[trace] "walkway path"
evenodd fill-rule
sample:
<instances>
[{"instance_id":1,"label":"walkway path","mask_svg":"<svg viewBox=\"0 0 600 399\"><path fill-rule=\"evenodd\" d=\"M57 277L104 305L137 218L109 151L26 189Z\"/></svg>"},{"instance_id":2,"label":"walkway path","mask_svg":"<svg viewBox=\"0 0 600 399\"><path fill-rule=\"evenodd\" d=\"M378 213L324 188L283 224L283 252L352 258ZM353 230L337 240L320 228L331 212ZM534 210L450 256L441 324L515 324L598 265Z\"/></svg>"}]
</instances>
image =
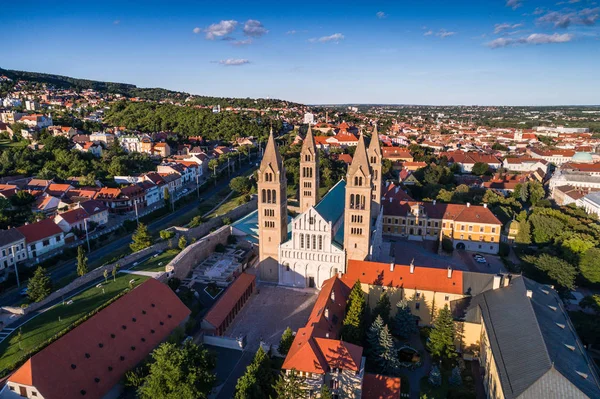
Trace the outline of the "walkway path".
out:
<instances>
[{"instance_id":1,"label":"walkway path","mask_svg":"<svg viewBox=\"0 0 600 399\"><path fill-rule=\"evenodd\" d=\"M415 370L410 370L406 368L402 368L400 374L402 377L406 377L409 381L410 387L410 398L416 399L420 399L420 383L422 378L428 375L431 367L431 357L425 349L421 340L418 334L414 334L409 340L407 344L422 353L422 357L423 365Z\"/></svg>"},{"instance_id":2,"label":"walkway path","mask_svg":"<svg viewBox=\"0 0 600 399\"><path fill-rule=\"evenodd\" d=\"M143 271L127 270L123 270L122 273L138 275L146 276L155 278L156 277L164 273L165 272L159 272Z\"/></svg>"}]
</instances>

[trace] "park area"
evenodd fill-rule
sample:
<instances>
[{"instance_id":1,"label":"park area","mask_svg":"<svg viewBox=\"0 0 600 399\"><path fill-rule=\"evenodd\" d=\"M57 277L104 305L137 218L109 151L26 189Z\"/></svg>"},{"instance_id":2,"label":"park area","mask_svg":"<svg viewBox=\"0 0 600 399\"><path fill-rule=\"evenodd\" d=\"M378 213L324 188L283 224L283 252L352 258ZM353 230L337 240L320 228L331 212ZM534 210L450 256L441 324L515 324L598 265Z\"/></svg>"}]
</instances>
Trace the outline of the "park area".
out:
<instances>
[{"instance_id":1,"label":"park area","mask_svg":"<svg viewBox=\"0 0 600 399\"><path fill-rule=\"evenodd\" d=\"M28 357L57 338L69 329L78 324L119 295L129 290L130 280L134 280L137 286L149 278L144 276L119 273L114 280L111 276L98 287L92 286L67 299L33 318L17 329L0 344L0 373L5 374L18 366L21 360Z\"/></svg>"},{"instance_id":2,"label":"park area","mask_svg":"<svg viewBox=\"0 0 600 399\"><path fill-rule=\"evenodd\" d=\"M159 272L164 272L167 264L180 253L180 249L169 249L138 264L129 269L131 271ZM175 239L173 239L175 245L177 244Z\"/></svg>"}]
</instances>

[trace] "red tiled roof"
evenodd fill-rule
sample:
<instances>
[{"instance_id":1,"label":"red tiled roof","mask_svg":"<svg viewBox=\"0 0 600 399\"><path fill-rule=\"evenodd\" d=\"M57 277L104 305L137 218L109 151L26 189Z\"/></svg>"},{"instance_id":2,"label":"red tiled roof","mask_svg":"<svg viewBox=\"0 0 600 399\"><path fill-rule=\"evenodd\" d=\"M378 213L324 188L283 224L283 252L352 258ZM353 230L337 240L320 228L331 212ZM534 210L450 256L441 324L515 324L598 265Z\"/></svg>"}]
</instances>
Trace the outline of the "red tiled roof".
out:
<instances>
[{"instance_id":1,"label":"red tiled roof","mask_svg":"<svg viewBox=\"0 0 600 399\"><path fill-rule=\"evenodd\" d=\"M36 354L9 378L10 382L34 386L45 399L84 397L81 392L85 390L85 398L102 398L113 386L117 384L125 373L147 357L151 350L167 338L169 334L189 316L190 311L179 299L169 287L154 279L149 279L65 335Z\"/></svg>"},{"instance_id":2,"label":"red tiled roof","mask_svg":"<svg viewBox=\"0 0 600 399\"><path fill-rule=\"evenodd\" d=\"M242 273L227 289L218 301L217 301L206 315L204 319L217 329L222 324L231 311L247 289L254 283L256 276L246 273Z\"/></svg>"},{"instance_id":3,"label":"red tiled roof","mask_svg":"<svg viewBox=\"0 0 600 399\"><path fill-rule=\"evenodd\" d=\"M365 373L363 380L362 394L361 399L399 399L401 391L401 378L397 377L392 377L374 374Z\"/></svg>"},{"instance_id":4,"label":"red tiled roof","mask_svg":"<svg viewBox=\"0 0 600 399\"><path fill-rule=\"evenodd\" d=\"M411 207L417 205L421 205L425 213L429 218L451 220L458 222L489 224L501 225L501 223L488 208L483 206L455 204L425 202L407 201L392 201L390 204L389 200L383 202L385 216L405 216L411 213Z\"/></svg>"},{"instance_id":5,"label":"red tiled roof","mask_svg":"<svg viewBox=\"0 0 600 399\"><path fill-rule=\"evenodd\" d=\"M114 199L118 198L121 194L121 190L116 188L113 188L103 187L95 194L94 199Z\"/></svg>"},{"instance_id":6,"label":"red tiled roof","mask_svg":"<svg viewBox=\"0 0 600 399\"><path fill-rule=\"evenodd\" d=\"M394 265L393 271L390 270L390 264L386 263L353 260L349 260L346 272L342 278L350 285L358 280L365 284L374 285L379 285L398 288L402 287L406 288L457 294L463 294L463 280L462 271L457 270L453 270L449 279L447 269L439 268L422 267L414 266L414 273L410 273L410 265Z\"/></svg>"},{"instance_id":7,"label":"red tiled roof","mask_svg":"<svg viewBox=\"0 0 600 399\"><path fill-rule=\"evenodd\" d=\"M88 213L82 208L76 208L78 209L73 209L69 211L62 213L57 216L59 216L63 219L69 224L71 225L84 220L85 219L89 217Z\"/></svg>"},{"instance_id":8,"label":"red tiled roof","mask_svg":"<svg viewBox=\"0 0 600 399\"><path fill-rule=\"evenodd\" d=\"M27 243L31 243L45 239L52 236L57 235L62 233L62 231L58 225L51 219L44 219L44 220L26 225L21 226L17 228L25 237Z\"/></svg>"}]
</instances>

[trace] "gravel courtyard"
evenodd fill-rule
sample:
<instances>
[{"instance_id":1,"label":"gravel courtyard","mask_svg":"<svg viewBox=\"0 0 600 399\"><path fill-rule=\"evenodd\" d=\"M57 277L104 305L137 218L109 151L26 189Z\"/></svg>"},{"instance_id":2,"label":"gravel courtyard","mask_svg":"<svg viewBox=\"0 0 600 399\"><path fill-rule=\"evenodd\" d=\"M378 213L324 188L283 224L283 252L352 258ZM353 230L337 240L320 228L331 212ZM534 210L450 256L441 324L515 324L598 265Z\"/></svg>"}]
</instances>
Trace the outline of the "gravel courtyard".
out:
<instances>
[{"instance_id":1,"label":"gravel courtyard","mask_svg":"<svg viewBox=\"0 0 600 399\"><path fill-rule=\"evenodd\" d=\"M257 351L261 340L272 345L277 345L282 333L288 326L295 331L306 324L311 311L317 297L317 289L296 289L264 284L259 284L255 293L237 316L231 326L227 330L225 336L235 337L246 335L247 339L246 350Z\"/></svg>"}]
</instances>

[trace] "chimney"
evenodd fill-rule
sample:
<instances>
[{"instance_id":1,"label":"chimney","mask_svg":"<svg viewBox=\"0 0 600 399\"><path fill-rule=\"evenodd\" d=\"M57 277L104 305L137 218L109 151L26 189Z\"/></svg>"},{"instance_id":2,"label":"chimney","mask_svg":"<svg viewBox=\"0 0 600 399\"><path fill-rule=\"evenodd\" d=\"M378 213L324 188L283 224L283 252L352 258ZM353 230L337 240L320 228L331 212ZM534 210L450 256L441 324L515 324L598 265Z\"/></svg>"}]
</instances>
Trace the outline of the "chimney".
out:
<instances>
[{"instance_id":1,"label":"chimney","mask_svg":"<svg viewBox=\"0 0 600 399\"><path fill-rule=\"evenodd\" d=\"M395 193L397 194L399 190L399 187L395 187Z\"/></svg>"},{"instance_id":2,"label":"chimney","mask_svg":"<svg viewBox=\"0 0 600 399\"><path fill-rule=\"evenodd\" d=\"M447 271L447 276L449 279L452 278L452 271L453 273L452 267L448 266Z\"/></svg>"},{"instance_id":3,"label":"chimney","mask_svg":"<svg viewBox=\"0 0 600 399\"><path fill-rule=\"evenodd\" d=\"M471 207L469 206L471 205L468 201L466 205L467 207Z\"/></svg>"},{"instance_id":4,"label":"chimney","mask_svg":"<svg viewBox=\"0 0 600 399\"><path fill-rule=\"evenodd\" d=\"M493 285L492 289L498 289L501 287L501 283L502 277L501 275L495 275L493 279Z\"/></svg>"},{"instance_id":5,"label":"chimney","mask_svg":"<svg viewBox=\"0 0 600 399\"><path fill-rule=\"evenodd\" d=\"M395 266L393 262L391 263L390 264L390 272L393 272L394 270L394 268Z\"/></svg>"},{"instance_id":6,"label":"chimney","mask_svg":"<svg viewBox=\"0 0 600 399\"><path fill-rule=\"evenodd\" d=\"M415 270L414 262L414 258L413 258L410 264L410 269L409 269L411 274L414 274L414 268Z\"/></svg>"},{"instance_id":7,"label":"chimney","mask_svg":"<svg viewBox=\"0 0 600 399\"><path fill-rule=\"evenodd\" d=\"M487 205L489 204L485 203L483 204L484 208L487 208Z\"/></svg>"},{"instance_id":8,"label":"chimney","mask_svg":"<svg viewBox=\"0 0 600 399\"><path fill-rule=\"evenodd\" d=\"M527 290L526 293L526 295L528 298L532 298L532 294L533 294L532 290Z\"/></svg>"}]
</instances>

